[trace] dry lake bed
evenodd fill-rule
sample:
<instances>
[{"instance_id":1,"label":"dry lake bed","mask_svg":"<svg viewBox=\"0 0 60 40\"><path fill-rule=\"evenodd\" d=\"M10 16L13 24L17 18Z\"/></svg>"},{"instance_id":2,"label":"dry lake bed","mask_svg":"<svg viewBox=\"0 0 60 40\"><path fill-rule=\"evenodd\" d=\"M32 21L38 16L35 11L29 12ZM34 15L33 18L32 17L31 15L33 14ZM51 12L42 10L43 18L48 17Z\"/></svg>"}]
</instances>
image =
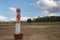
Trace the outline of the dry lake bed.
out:
<instances>
[{"instance_id":1,"label":"dry lake bed","mask_svg":"<svg viewBox=\"0 0 60 40\"><path fill-rule=\"evenodd\" d=\"M55 25L47 25L49 24L43 25L44 24L40 25L35 25L29 24L31 25L25 24L27 25L21 25L21 33L23 33L23 39L21 40L60 40L60 25L56 24L57 25L53 24ZM14 40L14 34L15 28L15 24L0 24L0 40Z\"/></svg>"}]
</instances>

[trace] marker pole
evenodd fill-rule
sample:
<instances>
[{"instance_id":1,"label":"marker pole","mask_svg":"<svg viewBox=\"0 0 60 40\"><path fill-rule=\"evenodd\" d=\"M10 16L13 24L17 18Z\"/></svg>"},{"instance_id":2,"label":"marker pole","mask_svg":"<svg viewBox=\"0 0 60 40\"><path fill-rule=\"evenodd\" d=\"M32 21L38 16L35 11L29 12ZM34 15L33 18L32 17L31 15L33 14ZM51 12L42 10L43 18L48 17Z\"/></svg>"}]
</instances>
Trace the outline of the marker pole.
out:
<instances>
[{"instance_id":1,"label":"marker pole","mask_svg":"<svg viewBox=\"0 0 60 40\"><path fill-rule=\"evenodd\" d=\"M20 13L20 9L17 9L16 11L17 13L16 18L16 22L15 31L14 38L17 39L23 39L23 35L20 30L20 20L21 16Z\"/></svg>"}]
</instances>

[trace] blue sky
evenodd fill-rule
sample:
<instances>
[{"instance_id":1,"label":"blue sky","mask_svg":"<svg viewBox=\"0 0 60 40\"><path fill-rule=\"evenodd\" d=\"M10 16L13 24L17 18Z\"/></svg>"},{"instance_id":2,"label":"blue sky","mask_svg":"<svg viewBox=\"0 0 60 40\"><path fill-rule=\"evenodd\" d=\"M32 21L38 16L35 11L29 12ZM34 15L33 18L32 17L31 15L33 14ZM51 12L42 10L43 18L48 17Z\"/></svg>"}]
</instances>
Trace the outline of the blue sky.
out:
<instances>
[{"instance_id":1,"label":"blue sky","mask_svg":"<svg viewBox=\"0 0 60 40\"><path fill-rule=\"evenodd\" d=\"M36 8L32 5L29 4L32 3L32 4L38 0L32 0L34 1L30 0L1 0L0 3L1 4L0 7L0 15L6 16L9 17L15 17L15 14L11 14L9 11L9 8L12 7L16 7L21 9L21 16L30 17L40 16L40 11L40 10ZM37 14L38 12L39 14Z\"/></svg>"},{"instance_id":2,"label":"blue sky","mask_svg":"<svg viewBox=\"0 0 60 40\"><path fill-rule=\"evenodd\" d=\"M10 7L14 7L22 9L21 10L21 16L24 17L29 17L33 18L39 16L43 16L47 15L43 13L45 12L40 8L34 6L34 4L38 1L40 0L0 0L0 16L3 16L9 18L7 19L12 18L13 18L17 15L12 13L11 13L9 9ZM57 14L54 15L60 16L60 14L55 13ZM60 0L56 0L54 1L58 1ZM59 13L60 13L60 12L59 11Z\"/></svg>"}]
</instances>

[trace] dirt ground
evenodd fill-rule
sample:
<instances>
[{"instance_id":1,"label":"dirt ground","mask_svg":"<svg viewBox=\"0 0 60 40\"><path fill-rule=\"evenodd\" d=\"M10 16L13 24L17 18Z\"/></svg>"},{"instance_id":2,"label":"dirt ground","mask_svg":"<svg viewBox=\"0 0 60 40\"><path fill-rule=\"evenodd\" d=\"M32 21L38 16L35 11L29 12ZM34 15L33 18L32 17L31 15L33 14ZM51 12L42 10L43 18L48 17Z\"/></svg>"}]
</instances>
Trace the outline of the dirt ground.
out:
<instances>
[{"instance_id":1,"label":"dirt ground","mask_svg":"<svg viewBox=\"0 0 60 40\"><path fill-rule=\"evenodd\" d=\"M42 26L38 25L24 25L22 26L21 24L21 33L23 33L23 39L21 40L60 40L60 25L49 25L47 26L48 25L43 26L45 25ZM0 25L0 40L14 40L14 37L15 25L11 25L13 24L9 25L8 24L4 26Z\"/></svg>"}]
</instances>

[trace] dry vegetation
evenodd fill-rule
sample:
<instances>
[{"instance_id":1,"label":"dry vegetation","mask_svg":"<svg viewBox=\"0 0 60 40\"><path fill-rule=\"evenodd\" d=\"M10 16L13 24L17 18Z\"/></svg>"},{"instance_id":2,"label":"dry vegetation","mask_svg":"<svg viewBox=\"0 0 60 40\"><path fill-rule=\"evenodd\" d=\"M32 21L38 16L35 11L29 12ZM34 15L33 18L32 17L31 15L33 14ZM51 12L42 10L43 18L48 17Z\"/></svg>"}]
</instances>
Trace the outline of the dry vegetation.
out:
<instances>
[{"instance_id":1,"label":"dry vegetation","mask_svg":"<svg viewBox=\"0 0 60 40\"><path fill-rule=\"evenodd\" d=\"M22 32L24 36L23 40L60 40L60 26L59 22L57 23L22 23L21 26L21 32ZM0 40L14 40L14 33L15 27L14 29L15 25L16 24L12 24L7 23L3 24L0 24Z\"/></svg>"}]
</instances>

